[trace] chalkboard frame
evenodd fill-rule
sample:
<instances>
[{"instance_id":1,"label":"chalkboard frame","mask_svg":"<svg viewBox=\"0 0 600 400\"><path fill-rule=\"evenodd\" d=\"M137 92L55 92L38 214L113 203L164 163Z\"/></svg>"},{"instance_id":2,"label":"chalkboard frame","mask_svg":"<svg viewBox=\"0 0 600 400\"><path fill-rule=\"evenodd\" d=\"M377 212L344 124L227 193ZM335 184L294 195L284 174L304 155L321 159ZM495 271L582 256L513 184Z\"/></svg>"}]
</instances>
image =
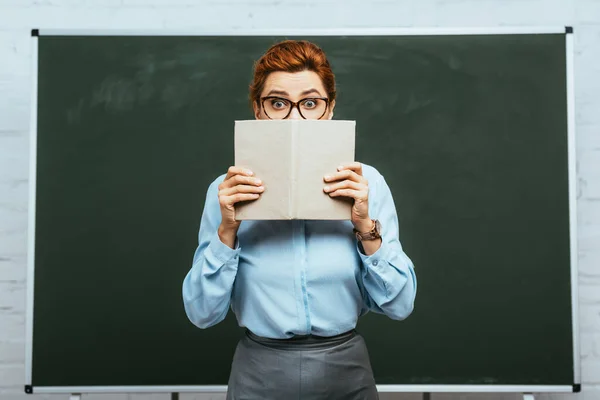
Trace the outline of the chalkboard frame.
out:
<instances>
[{"instance_id":1,"label":"chalkboard frame","mask_svg":"<svg viewBox=\"0 0 600 400\"><path fill-rule=\"evenodd\" d=\"M491 27L487 28L384 28L362 29L310 29L260 30L256 29L240 30L209 31L193 30L189 31L167 30L156 31L150 30L105 30L33 29L31 33L32 37L32 69L29 170L28 249L27 266L26 323L25 392L29 394L38 393L120 393L197 392L214 393L226 391L226 386L125 386L53 387L32 386L33 352L33 339L35 251L37 137L38 38L45 35L54 36L245 36L363 36L375 35L406 36L462 35L553 34L562 33L566 35L566 46L568 146L569 205L571 296L571 315L573 338L573 385L378 385L379 392L507 392L520 393L543 392L579 392L581 380L578 309L577 205L575 127L574 70L574 40L572 27Z\"/></svg>"}]
</instances>

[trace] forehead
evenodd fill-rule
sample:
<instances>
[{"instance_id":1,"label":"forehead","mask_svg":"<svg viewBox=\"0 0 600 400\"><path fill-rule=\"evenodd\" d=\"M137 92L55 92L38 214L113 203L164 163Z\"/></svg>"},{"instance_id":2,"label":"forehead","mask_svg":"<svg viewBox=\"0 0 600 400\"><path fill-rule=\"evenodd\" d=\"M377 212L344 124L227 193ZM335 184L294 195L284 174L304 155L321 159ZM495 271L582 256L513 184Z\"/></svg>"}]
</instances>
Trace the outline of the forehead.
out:
<instances>
[{"instance_id":1,"label":"forehead","mask_svg":"<svg viewBox=\"0 0 600 400\"><path fill-rule=\"evenodd\" d=\"M304 71L291 73L287 72L278 71L270 73L267 78L261 95L264 96L272 90L285 91L292 97L296 96L305 91L311 89L315 89L319 91L322 96L328 95L319 76L315 72L306 70Z\"/></svg>"}]
</instances>

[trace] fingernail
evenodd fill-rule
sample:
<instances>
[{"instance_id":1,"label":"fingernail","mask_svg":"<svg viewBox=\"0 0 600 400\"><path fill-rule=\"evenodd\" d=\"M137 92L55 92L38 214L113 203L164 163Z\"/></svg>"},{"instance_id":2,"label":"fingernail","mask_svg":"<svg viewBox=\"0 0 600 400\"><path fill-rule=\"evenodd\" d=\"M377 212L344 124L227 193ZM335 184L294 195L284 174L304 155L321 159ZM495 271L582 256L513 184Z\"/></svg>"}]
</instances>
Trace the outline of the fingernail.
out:
<instances>
[{"instance_id":1,"label":"fingernail","mask_svg":"<svg viewBox=\"0 0 600 400\"><path fill-rule=\"evenodd\" d=\"M259 179L255 179L255 184L260 185L262 184L262 181Z\"/></svg>"},{"instance_id":2,"label":"fingernail","mask_svg":"<svg viewBox=\"0 0 600 400\"><path fill-rule=\"evenodd\" d=\"M265 189L264 186L260 186L258 189L262 191Z\"/></svg>"},{"instance_id":3,"label":"fingernail","mask_svg":"<svg viewBox=\"0 0 600 400\"><path fill-rule=\"evenodd\" d=\"M331 178L331 176L329 175L325 175L324 178L326 180L330 180Z\"/></svg>"},{"instance_id":4,"label":"fingernail","mask_svg":"<svg viewBox=\"0 0 600 400\"><path fill-rule=\"evenodd\" d=\"M338 168L338 171L340 171L345 167L341 166L338 166L337 170Z\"/></svg>"},{"instance_id":5,"label":"fingernail","mask_svg":"<svg viewBox=\"0 0 600 400\"><path fill-rule=\"evenodd\" d=\"M327 192L331 189L330 188L329 186L325 186L324 189L325 192Z\"/></svg>"},{"instance_id":6,"label":"fingernail","mask_svg":"<svg viewBox=\"0 0 600 400\"><path fill-rule=\"evenodd\" d=\"M251 175L249 176L253 175L253 172L249 170L245 170L246 174Z\"/></svg>"}]
</instances>

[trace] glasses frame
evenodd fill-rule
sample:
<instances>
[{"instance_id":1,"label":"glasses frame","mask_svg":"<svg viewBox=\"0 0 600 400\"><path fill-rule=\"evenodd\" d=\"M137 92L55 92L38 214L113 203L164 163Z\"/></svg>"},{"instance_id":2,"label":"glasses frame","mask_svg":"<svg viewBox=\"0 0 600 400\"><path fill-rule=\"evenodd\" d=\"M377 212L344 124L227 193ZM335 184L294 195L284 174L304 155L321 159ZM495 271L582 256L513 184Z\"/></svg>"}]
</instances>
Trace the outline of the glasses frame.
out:
<instances>
[{"instance_id":1,"label":"glasses frame","mask_svg":"<svg viewBox=\"0 0 600 400\"><path fill-rule=\"evenodd\" d=\"M264 101L273 99L282 100L291 103L291 107L290 107L288 112L285 117L280 119L287 119L292 112L293 108L297 109L299 114L303 119L307 119L302 113L300 109L299 104L307 100L321 100L325 101L326 105L325 109L322 115L315 120L320 120L326 114L330 104L328 97L309 97L301 99L297 102L294 102L288 99L282 97L276 96L266 96L261 98L261 106L266 116L271 120L274 120L268 114L264 106Z\"/></svg>"}]
</instances>

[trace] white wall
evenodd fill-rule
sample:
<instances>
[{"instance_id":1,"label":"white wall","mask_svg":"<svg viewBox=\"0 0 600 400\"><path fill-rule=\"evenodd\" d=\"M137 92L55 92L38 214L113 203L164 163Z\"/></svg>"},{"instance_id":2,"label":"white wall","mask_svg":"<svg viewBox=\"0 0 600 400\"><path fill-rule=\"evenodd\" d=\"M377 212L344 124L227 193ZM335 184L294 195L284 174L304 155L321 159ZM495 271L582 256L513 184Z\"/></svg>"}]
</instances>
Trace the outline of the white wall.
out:
<instances>
[{"instance_id":1,"label":"white wall","mask_svg":"<svg viewBox=\"0 0 600 400\"><path fill-rule=\"evenodd\" d=\"M225 0L219 1L163 0L0 0L0 398L24 398L24 324L26 272L26 245L28 194L28 136L30 104L30 28L148 28L153 29L186 28L218 29L229 28L282 28L457 26L543 25L574 25L576 36L576 93L577 123L580 319L583 394L577 395L539 395L543 399L600 399L600 0L409 0L387 1L333 0ZM517 399L517 395L441 395L433 395L434 400L480 399L497 400ZM155 395L89 395L98 400L145 399L168 399L168 394ZM418 399L418 395L384 395L382 399ZM182 395L183 398L219 399L223 396ZM67 398L61 395L46 398Z\"/></svg>"}]
</instances>

